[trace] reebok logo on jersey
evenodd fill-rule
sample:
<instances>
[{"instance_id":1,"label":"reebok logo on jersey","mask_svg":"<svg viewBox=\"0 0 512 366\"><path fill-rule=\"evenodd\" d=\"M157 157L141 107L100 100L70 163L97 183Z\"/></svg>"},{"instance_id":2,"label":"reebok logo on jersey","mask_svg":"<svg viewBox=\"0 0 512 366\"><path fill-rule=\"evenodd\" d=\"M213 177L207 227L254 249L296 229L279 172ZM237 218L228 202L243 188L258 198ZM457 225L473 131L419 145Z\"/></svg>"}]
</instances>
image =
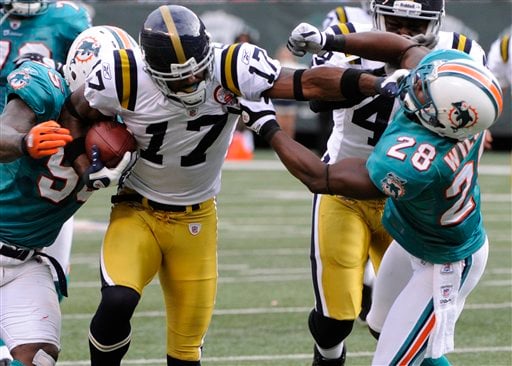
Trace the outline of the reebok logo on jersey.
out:
<instances>
[{"instance_id":1,"label":"reebok logo on jersey","mask_svg":"<svg viewBox=\"0 0 512 366\"><path fill-rule=\"evenodd\" d=\"M102 74L104 78L104 79L111 80L112 78L112 72L110 66L110 64L105 62L106 63L102 63Z\"/></svg>"}]
</instances>

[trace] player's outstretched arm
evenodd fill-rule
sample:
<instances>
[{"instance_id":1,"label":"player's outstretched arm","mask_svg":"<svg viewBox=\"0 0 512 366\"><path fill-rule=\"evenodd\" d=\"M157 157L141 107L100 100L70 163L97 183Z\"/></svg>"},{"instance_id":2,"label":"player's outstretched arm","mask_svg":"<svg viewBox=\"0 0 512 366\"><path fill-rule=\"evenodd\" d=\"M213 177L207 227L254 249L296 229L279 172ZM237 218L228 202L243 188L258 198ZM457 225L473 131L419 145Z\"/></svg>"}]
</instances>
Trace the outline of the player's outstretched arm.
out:
<instances>
[{"instance_id":1,"label":"player's outstretched arm","mask_svg":"<svg viewBox=\"0 0 512 366\"><path fill-rule=\"evenodd\" d=\"M313 152L294 140L281 130L275 119L275 113L271 104L264 105L266 101L254 102L241 100L242 120L247 127L257 133L265 139L275 151L287 169L313 193L332 194L338 194L359 199L371 199L385 197L373 184L370 179L363 159L345 159L333 165L328 165L322 162Z\"/></svg>"},{"instance_id":2,"label":"player's outstretched arm","mask_svg":"<svg viewBox=\"0 0 512 366\"><path fill-rule=\"evenodd\" d=\"M302 56L306 53L319 53L327 51L343 52L360 56L364 58L379 61L390 63L396 68L412 68L416 66L423 56L430 52L428 48L424 47L413 39L407 38L388 32L365 32L353 33L345 35L335 35L322 31L315 27L307 23L301 23L292 31L287 44L289 50L294 54L298 56Z\"/></svg>"}]
</instances>

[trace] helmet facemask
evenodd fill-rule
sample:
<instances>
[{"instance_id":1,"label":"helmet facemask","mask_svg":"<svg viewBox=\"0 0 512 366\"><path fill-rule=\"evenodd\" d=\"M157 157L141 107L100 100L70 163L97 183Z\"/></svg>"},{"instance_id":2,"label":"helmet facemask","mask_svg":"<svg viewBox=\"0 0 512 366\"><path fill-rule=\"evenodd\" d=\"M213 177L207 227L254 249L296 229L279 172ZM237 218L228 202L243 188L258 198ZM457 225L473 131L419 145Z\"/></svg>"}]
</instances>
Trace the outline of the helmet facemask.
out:
<instances>
[{"instance_id":1,"label":"helmet facemask","mask_svg":"<svg viewBox=\"0 0 512 366\"><path fill-rule=\"evenodd\" d=\"M170 72L159 71L152 68L146 60L146 70L151 76L162 93L166 96L180 103L186 108L196 108L206 101L206 90L208 82L212 79L213 69L213 51L210 45L207 54L198 64L194 56L182 64L176 63L170 63ZM199 74L204 73L200 82L191 87L178 91L172 91L172 82L185 80L193 76L201 75Z\"/></svg>"},{"instance_id":2,"label":"helmet facemask","mask_svg":"<svg viewBox=\"0 0 512 366\"><path fill-rule=\"evenodd\" d=\"M29 17L41 14L47 10L50 0L3 0L1 3L4 11L10 15L25 17Z\"/></svg>"}]
</instances>

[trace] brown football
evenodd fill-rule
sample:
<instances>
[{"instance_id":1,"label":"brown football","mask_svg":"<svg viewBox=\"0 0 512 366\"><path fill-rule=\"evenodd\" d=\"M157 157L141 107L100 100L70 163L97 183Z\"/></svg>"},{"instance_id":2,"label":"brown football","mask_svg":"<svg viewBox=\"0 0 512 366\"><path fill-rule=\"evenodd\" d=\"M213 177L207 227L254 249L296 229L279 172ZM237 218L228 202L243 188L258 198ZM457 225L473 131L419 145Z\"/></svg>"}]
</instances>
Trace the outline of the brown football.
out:
<instances>
[{"instance_id":1,"label":"brown football","mask_svg":"<svg viewBox=\"0 0 512 366\"><path fill-rule=\"evenodd\" d=\"M112 121L101 121L93 124L87 133L85 139L85 149L90 161L92 161L92 146L96 145L100 154L100 159L107 168L112 168L118 165L119 162L127 151L135 152L137 145L135 139L126 126L120 123Z\"/></svg>"}]
</instances>

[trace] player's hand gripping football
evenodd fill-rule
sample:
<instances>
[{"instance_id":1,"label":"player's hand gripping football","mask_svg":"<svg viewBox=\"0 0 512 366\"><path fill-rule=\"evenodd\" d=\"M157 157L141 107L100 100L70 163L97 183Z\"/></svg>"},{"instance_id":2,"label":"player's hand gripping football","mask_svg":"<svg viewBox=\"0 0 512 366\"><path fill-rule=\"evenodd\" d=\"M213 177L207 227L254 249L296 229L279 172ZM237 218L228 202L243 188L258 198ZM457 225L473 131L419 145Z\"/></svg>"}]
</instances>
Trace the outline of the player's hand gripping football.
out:
<instances>
[{"instance_id":1,"label":"player's hand gripping football","mask_svg":"<svg viewBox=\"0 0 512 366\"><path fill-rule=\"evenodd\" d=\"M57 122L51 120L49 121L43 122L32 127L30 131L26 134L22 140L22 150L33 158L38 159L54 154L62 147L73 140L69 130L60 126Z\"/></svg>"},{"instance_id":2,"label":"player's hand gripping football","mask_svg":"<svg viewBox=\"0 0 512 366\"><path fill-rule=\"evenodd\" d=\"M94 190L116 185L123 182L129 174L138 156L137 152L131 152L127 151L123 156L123 157L116 167L110 168L105 167L101 159L100 153L95 144L92 148L92 152L91 156L92 160L91 164L84 174L84 180L87 187Z\"/></svg>"},{"instance_id":3,"label":"player's hand gripping football","mask_svg":"<svg viewBox=\"0 0 512 366\"><path fill-rule=\"evenodd\" d=\"M307 23L302 23L293 29L288 40L287 47L290 51L290 52L296 56L302 57L307 53L317 54L321 56L324 52L323 49L326 43L328 35L314 26Z\"/></svg>"},{"instance_id":4,"label":"player's hand gripping football","mask_svg":"<svg viewBox=\"0 0 512 366\"><path fill-rule=\"evenodd\" d=\"M377 93L384 96L392 98L396 97L400 94L401 88L400 84L402 80L410 74L410 70L404 69L397 69L390 75L386 77L379 77L376 81L375 88Z\"/></svg>"}]
</instances>

